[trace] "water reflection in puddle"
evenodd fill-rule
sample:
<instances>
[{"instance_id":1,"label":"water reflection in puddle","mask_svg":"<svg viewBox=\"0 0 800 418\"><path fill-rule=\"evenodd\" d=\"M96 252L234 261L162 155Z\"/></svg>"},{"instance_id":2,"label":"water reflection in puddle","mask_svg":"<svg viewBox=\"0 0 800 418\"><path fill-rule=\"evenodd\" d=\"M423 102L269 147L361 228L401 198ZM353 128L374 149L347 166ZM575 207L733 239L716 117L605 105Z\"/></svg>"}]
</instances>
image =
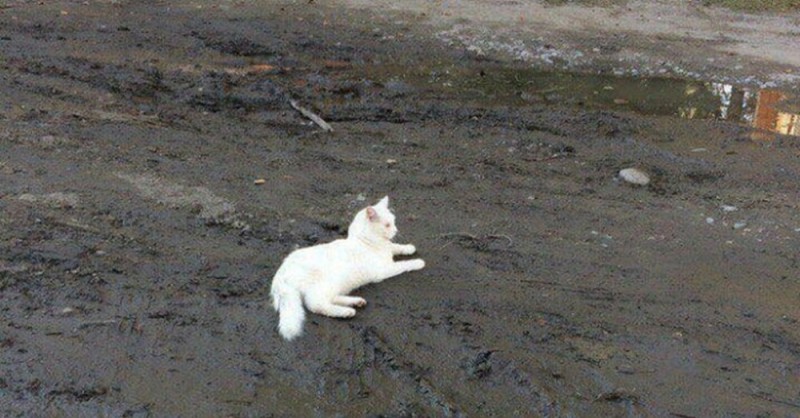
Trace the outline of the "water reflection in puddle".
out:
<instances>
[{"instance_id":1,"label":"water reflection in puddle","mask_svg":"<svg viewBox=\"0 0 800 418\"><path fill-rule=\"evenodd\" d=\"M714 117L718 119L745 122L761 131L753 131L753 139L762 140L768 140L772 137L766 132L773 132L785 135L800 136L800 114L788 111L779 107L789 99L789 95L781 91L772 89L762 89L754 91L720 83L706 83L707 89L713 93L719 100L719 107ZM684 118L694 118L697 108L681 108L678 115Z\"/></svg>"},{"instance_id":2,"label":"water reflection in puddle","mask_svg":"<svg viewBox=\"0 0 800 418\"><path fill-rule=\"evenodd\" d=\"M779 104L787 99L787 95L779 91L765 89L758 92L756 100L756 104L752 124L757 128L786 135L800 136L800 114L782 111L778 107Z\"/></svg>"},{"instance_id":3,"label":"water reflection in puddle","mask_svg":"<svg viewBox=\"0 0 800 418\"><path fill-rule=\"evenodd\" d=\"M482 71L479 77L467 77L461 82L448 82L455 87L461 87L468 91L479 92L485 96L506 100L512 95L526 102L558 103L593 108L629 110L648 115L666 115L689 119L716 119L742 123L756 128L751 137L756 140L770 140L774 138L773 133L796 136L800 136L800 107L797 96L775 89L755 89L739 87L729 84L660 78L633 79L609 76L496 69L492 71ZM458 79L458 74L450 73L452 79Z\"/></svg>"},{"instance_id":4,"label":"water reflection in puddle","mask_svg":"<svg viewBox=\"0 0 800 418\"><path fill-rule=\"evenodd\" d=\"M446 67L418 67L410 69L404 66L385 65L366 68L370 78L379 80L385 85L401 85L406 82L414 85L448 89L467 101L474 100L482 104L511 105L527 106L533 103L576 106L592 109L627 110L646 115L672 116L687 119L711 119L731 121L753 127L752 140L771 141L777 134L800 136L800 96L772 88L747 88L723 83L665 78L624 78L619 76L554 72L487 66L481 69L454 66Z\"/></svg>"}]
</instances>

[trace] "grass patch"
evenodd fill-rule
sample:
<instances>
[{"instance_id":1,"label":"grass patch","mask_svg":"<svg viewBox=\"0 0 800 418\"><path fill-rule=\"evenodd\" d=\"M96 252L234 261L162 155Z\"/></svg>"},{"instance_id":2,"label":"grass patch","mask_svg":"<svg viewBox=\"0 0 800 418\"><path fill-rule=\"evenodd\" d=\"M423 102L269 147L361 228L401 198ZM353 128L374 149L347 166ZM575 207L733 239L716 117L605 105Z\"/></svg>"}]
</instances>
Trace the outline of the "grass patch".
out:
<instances>
[{"instance_id":1,"label":"grass patch","mask_svg":"<svg viewBox=\"0 0 800 418\"><path fill-rule=\"evenodd\" d=\"M751 12L780 11L787 11L800 10L800 0L703 0L703 5L708 6L720 6L738 10Z\"/></svg>"},{"instance_id":2,"label":"grass patch","mask_svg":"<svg viewBox=\"0 0 800 418\"><path fill-rule=\"evenodd\" d=\"M750 12L775 12L800 11L800 0L700 0L704 6L719 6L735 10ZM628 4L628 0L543 0L544 4L558 6L570 4L579 4L587 6L606 7Z\"/></svg>"}]
</instances>

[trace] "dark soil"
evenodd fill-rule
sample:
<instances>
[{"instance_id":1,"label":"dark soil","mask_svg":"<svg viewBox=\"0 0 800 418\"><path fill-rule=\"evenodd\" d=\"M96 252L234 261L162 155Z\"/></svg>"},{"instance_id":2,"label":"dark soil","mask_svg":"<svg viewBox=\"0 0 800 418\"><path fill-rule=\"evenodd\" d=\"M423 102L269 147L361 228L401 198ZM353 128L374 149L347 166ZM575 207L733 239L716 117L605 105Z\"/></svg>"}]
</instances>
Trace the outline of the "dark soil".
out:
<instances>
[{"instance_id":1,"label":"dark soil","mask_svg":"<svg viewBox=\"0 0 800 418\"><path fill-rule=\"evenodd\" d=\"M507 102L440 82L448 68L466 77L513 69L515 64L478 58L416 34L411 27L363 13L329 10L315 2L281 6L236 1L201 7L175 2L60 2L15 2L0 9L0 404L2 416L729 416L794 416L800 414L800 283L798 279L800 144L796 138L761 134L753 141L750 128L733 122L677 119L560 103L556 100ZM302 338L287 344L275 331L277 317L268 302L269 280L290 250L341 237L355 211L386 194L391 197L403 243L414 243L427 263L426 269L356 291L370 302L355 318L345 321L310 315ZM615 177L620 169L634 166L651 173L651 185L631 187ZM333 125L334 133L325 133L289 106L292 97Z\"/></svg>"}]
</instances>

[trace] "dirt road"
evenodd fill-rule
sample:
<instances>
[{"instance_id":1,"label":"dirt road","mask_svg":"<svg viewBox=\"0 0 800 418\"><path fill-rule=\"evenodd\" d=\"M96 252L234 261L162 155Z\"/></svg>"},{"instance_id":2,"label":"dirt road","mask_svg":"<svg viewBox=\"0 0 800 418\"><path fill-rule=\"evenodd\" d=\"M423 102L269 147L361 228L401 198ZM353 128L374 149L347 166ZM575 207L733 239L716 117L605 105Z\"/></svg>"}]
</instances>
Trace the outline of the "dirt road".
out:
<instances>
[{"instance_id":1,"label":"dirt road","mask_svg":"<svg viewBox=\"0 0 800 418\"><path fill-rule=\"evenodd\" d=\"M421 10L360 9L356 4L122 1L11 2L0 8L0 412L4 416L678 416L794 416L800 414L799 137L792 135L791 83L797 61L733 55L699 42L671 55L684 71L659 72L658 57L672 40L644 44L619 41L607 57L571 59L555 54L547 63L488 48L484 31L470 41ZM402 242L415 243L428 267L358 291L370 304L347 322L310 315L303 338L286 344L275 331L277 317L268 302L269 281L283 257L293 249L342 237L354 212L386 194L391 196ZM640 168L652 177L648 186L632 186L617 178L620 168ZM541 54L589 37L588 31L550 40L540 33ZM335 129L327 134L290 106L290 98L316 112ZM701 9L716 16L742 16L756 26L797 16L753 15ZM706 73L709 54L721 54L742 65ZM654 78L618 78L650 63ZM621 62L618 53L648 58Z\"/></svg>"}]
</instances>

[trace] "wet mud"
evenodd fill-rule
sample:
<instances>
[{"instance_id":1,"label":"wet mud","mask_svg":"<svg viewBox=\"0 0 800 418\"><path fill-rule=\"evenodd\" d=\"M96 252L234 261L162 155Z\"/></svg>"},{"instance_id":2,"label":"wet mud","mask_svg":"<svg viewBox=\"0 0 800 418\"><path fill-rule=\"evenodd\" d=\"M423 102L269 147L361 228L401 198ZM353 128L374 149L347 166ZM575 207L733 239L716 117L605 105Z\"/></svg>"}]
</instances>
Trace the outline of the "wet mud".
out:
<instances>
[{"instance_id":1,"label":"wet mud","mask_svg":"<svg viewBox=\"0 0 800 418\"><path fill-rule=\"evenodd\" d=\"M412 15L395 20L315 4L124 2L12 2L0 12L0 406L3 416L571 416L794 416L800 414L800 284L798 280L800 144L790 92L664 78L648 80L536 72L520 63L489 59L414 32ZM428 267L355 292L370 304L349 321L309 315L302 338L286 344L275 331L277 317L268 302L269 283L282 258L293 249L342 237L354 211L386 194L391 195L402 242L414 242ZM649 173L647 186L627 185L616 173L631 166ZM331 124L335 132L326 133L290 106L293 99Z\"/></svg>"}]
</instances>

